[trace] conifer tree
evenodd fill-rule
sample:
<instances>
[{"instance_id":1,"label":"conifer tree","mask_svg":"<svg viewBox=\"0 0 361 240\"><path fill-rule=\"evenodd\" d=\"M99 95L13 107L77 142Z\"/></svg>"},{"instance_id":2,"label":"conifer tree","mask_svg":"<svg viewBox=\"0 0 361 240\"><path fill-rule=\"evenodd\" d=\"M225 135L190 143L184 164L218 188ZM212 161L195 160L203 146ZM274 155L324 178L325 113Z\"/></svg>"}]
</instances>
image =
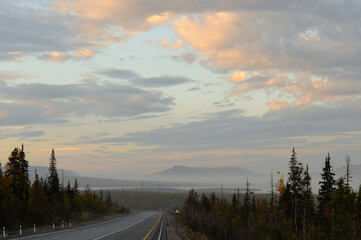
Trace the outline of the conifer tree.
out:
<instances>
[{"instance_id":1,"label":"conifer tree","mask_svg":"<svg viewBox=\"0 0 361 240\"><path fill-rule=\"evenodd\" d=\"M20 195L19 193L21 203L24 210L26 213L28 198L29 200L29 189L28 191L29 183L29 177L28 162L25 158L26 155L24 151L24 146L22 143L22 147L21 150L19 154L19 164L20 172L19 170L20 176L19 175L20 187Z\"/></svg>"},{"instance_id":2,"label":"conifer tree","mask_svg":"<svg viewBox=\"0 0 361 240\"><path fill-rule=\"evenodd\" d=\"M289 169L289 176L288 183L290 187L290 192L292 200L292 207L293 217L294 229L297 234L298 231L298 221L300 209L300 204L302 196L302 176L303 170L302 163L298 163L295 150L293 147L291 158L290 156Z\"/></svg>"},{"instance_id":3,"label":"conifer tree","mask_svg":"<svg viewBox=\"0 0 361 240\"><path fill-rule=\"evenodd\" d=\"M20 152L19 148L16 147L11 153L8 159L8 161L5 167L6 167L5 172L5 177L9 179L10 179L10 190L11 188L13 194L16 195L18 191L18 185L20 172L19 159Z\"/></svg>"},{"instance_id":4,"label":"conifer tree","mask_svg":"<svg viewBox=\"0 0 361 240\"><path fill-rule=\"evenodd\" d=\"M48 179L49 189L49 193L52 198L59 198L60 192L59 179L56 166L56 159L54 149L52 149L51 158L50 156L49 165L49 175Z\"/></svg>"},{"instance_id":5,"label":"conifer tree","mask_svg":"<svg viewBox=\"0 0 361 240\"><path fill-rule=\"evenodd\" d=\"M346 181L346 186L348 187L350 186L351 178L352 178L351 175L351 168L350 170L351 165L350 156L349 157L346 153L346 160L345 158L346 166L346 177L345 175Z\"/></svg>"},{"instance_id":6,"label":"conifer tree","mask_svg":"<svg viewBox=\"0 0 361 240\"><path fill-rule=\"evenodd\" d=\"M1 162L0 163L0 178L3 177L3 174Z\"/></svg>"},{"instance_id":7,"label":"conifer tree","mask_svg":"<svg viewBox=\"0 0 361 240\"><path fill-rule=\"evenodd\" d=\"M40 185L39 175L37 173L37 169L35 169L35 179L33 185L37 186Z\"/></svg>"},{"instance_id":8,"label":"conifer tree","mask_svg":"<svg viewBox=\"0 0 361 240\"><path fill-rule=\"evenodd\" d=\"M75 178L74 183L73 189L74 193L74 196L80 195L79 194L78 188L79 186L77 179L78 178Z\"/></svg>"},{"instance_id":9,"label":"conifer tree","mask_svg":"<svg viewBox=\"0 0 361 240\"><path fill-rule=\"evenodd\" d=\"M309 169L307 163L306 168L306 169L303 174L302 182L303 208L303 236L305 240L306 231L307 232L309 230L312 220L314 216L314 211L315 207L313 195L311 185L311 178L309 174Z\"/></svg>"},{"instance_id":10,"label":"conifer tree","mask_svg":"<svg viewBox=\"0 0 361 240\"><path fill-rule=\"evenodd\" d=\"M335 186L336 182L334 178L335 174L333 171L330 161L330 154L328 153L325 160L325 165L322 170L321 176L322 180L319 182L320 186L318 200L319 203L318 208L318 212L320 220L320 224L322 229L321 231L325 234L327 234L331 226L330 225L331 219L325 214L327 214L333 211L330 205L331 197L332 193L334 193L336 189Z\"/></svg>"},{"instance_id":11,"label":"conifer tree","mask_svg":"<svg viewBox=\"0 0 361 240\"><path fill-rule=\"evenodd\" d=\"M65 189L65 193L68 198L72 200L74 199L74 192L71 187L70 185L70 181L68 181L68 183Z\"/></svg>"},{"instance_id":12,"label":"conifer tree","mask_svg":"<svg viewBox=\"0 0 361 240\"><path fill-rule=\"evenodd\" d=\"M331 235L333 239L359 239L360 236L357 236L355 229L354 219L355 205L356 195L351 188L346 185L344 179L341 177L337 182L337 188L331 197L331 202L330 204L334 210L332 216L332 233ZM356 230L360 227L356 225Z\"/></svg>"}]
</instances>

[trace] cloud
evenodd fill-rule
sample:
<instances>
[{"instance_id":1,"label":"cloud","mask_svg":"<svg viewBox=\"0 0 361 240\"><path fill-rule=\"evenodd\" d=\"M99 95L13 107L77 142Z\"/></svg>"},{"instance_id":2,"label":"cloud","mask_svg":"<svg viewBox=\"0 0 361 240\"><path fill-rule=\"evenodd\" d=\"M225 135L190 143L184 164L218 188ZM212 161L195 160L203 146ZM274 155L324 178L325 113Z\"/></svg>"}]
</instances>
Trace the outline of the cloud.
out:
<instances>
[{"instance_id":1,"label":"cloud","mask_svg":"<svg viewBox=\"0 0 361 240\"><path fill-rule=\"evenodd\" d=\"M72 147L68 147L66 148L55 148L54 151L73 151L80 150L80 148ZM49 152L53 149L33 149L31 150L27 152Z\"/></svg>"},{"instance_id":2,"label":"cloud","mask_svg":"<svg viewBox=\"0 0 361 240\"><path fill-rule=\"evenodd\" d=\"M85 83L62 85L53 85L36 83L15 85L4 85L0 90L0 97L3 101L0 104L2 111L0 119L0 125L22 125L38 123L43 123L66 122L69 117L97 116L112 117L130 117L140 115L146 113L159 113L168 111L174 103L173 98L165 96L161 91L147 91L136 87L106 82L100 84L93 82L83 82Z\"/></svg>"},{"instance_id":3,"label":"cloud","mask_svg":"<svg viewBox=\"0 0 361 240\"><path fill-rule=\"evenodd\" d=\"M243 162L247 162L247 168L264 170L265 166L272 168L284 169L289 158L292 147L295 147L297 152L301 153L300 161L311 163L311 167L321 164L315 159L323 160L326 153L352 152L356 156L360 153L359 146L361 142L361 137L359 129L359 120L361 116L361 112L357 110L360 103L355 102L352 106L345 107L332 107L312 106L308 108L285 108L277 110L271 110L262 117L246 117L239 110L223 111L207 115L203 120L157 128L152 130L127 133L122 136L108 136L78 141L84 144L100 144L115 145L133 144L138 147L137 151L127 151L117 154L117 158L129 159L143 159L148 162L159 161L169 165L169 159L184 164L190 163L202 165L217 164L223 165L232 163L240 166ZM343 164L343 158L334 160L337 165Z\"/></svg>"},{"instance_id":4,"label":"cloud","mask_svg":"<svg viewBox=\"0 0 361 240\"><path fill-rule=\"evenodd\" d=\"M98 72L98 73L112 78L119 79L131 79L138 78L139 76L138 74L133 71L129 70L127 70L111 68L106 70Z\"/></svg>"},{"instance_id":5,"label":"cloud","mask_svg":"<svg viewBox=\"0 0 361 240\"><path fill-rule=\"evenodd\" d=\"M196 55L191 52L188 52L180 55L176 55L172 56L172 59L176 61L184 61L188 63L188 64L192 64L193 62L197 60L197 59Z\"/></svg>"},{"instance_id":6,"label":"cloud","mask_svg":"<svg viewBox=\"0 0 361 240\"><path fill-rule=\"evenodd\" d=\"M20 73L11 71L0 71L0 81L8 81L20 79L29 79L33 77L29 72L24 73Z\"/></svg>"},{"instance_id":7,"label":"cloud","mask_svg":"<svg viewBox=\"0 0 361 240\"><path fill-rule=\"evenodd\" d=\"M247 72L243 71L235 71L229 78L230 81L234 83L242 82L242 81L246 80L247 76Z\"/></svg>"},{"instance_id":8,"label":"cloud","mask_svg":"<svg viewBox=\"0 0 361 240\"><path fill-rule=\"evenodd\" d=\"M160 77L142 78L134 79L130 81L132 83L141 86L146 87L150 87L154 88L159 87L166 87L178 85L192 82L194 81L190 79L185 77L177 76L158 76Z\"/></svg>"},{"instance_id":9,"label":"cloud","mask_svg":"<svg viewBox=\"0 0 361 240\"><path fill-rule=\"evenodd\" d=\"M11 60L31 54L35 55L40 53L40 55L46 54L49 59L52 55L53 59L61 59L53 55L56 53L62 53L72 51L86 47L91 47L95 45L85 39L80 39L75 36L67 16L60 15L55 12L49 11L49 5L42 1L33 1L34 5L42 3L42 7L35 7L24 4L19 4L12 1L3 1L2 5L5 10L0 15L0 22L4 23L0 31L1 38L0 41L0 60ZM46 59L46 55L42 56Z\"/></svg>"},{"instance_id":10,"label":"cloud","mask_svg":"<svg viewBox=\"0 0 361 240\"><path fill-rule=\"evenodd\" d=\"M56 62L58 63L63 62L68 59L69 59L69 57L59 52L51 52L53 53L49 53L41 55L38 57L39 59L44 60L50 62Z\"/></svg>"},{"instance_id":11,"label":"cloud","mask_svg":"<svg viewBox=\"0 0 361 240\"><path fill-rule=\"evenodd\" d=\"M35 130L37 131L26 131L16 132L1 134L0 132L0 139L17 138L22 139L26 139L39 137L45 135L45 132L40 130Z\"/></svg>"},{"instance_id":12,"label":"cloud","mask_svg":"<svg viewBox=\"0 0 361 240\"><path fill-rule=\"evenodd\" d=\"M194 88L190 88L186 91L197 91L201 90L200 87L192 87Z\"/></svg>"},{"instance_id":13,"label":"cloud","mask_svg":"<svg viewBox=\"0 0 361 240\"><path fill-rule=\"evenodd\" d=\"M276 90L291 98L295 98L293 105L306 107L316 104L328 104L332 102L342 102L346 104L359 96L356 92L361 92L360 83L361 72L356 65L361 61L361 47L358 43L361 39L360 30L358 26L361 19L356 10L361 8L361 2L336 2L330 1L308 2L306 6L304 2L292 3L285 1L276 1L272 6L263 1L243 1L231 11L226 7L222 7L218 10L212 9L212 3L204 9L210 10L191 15L187 14L174 20L174 29L179 38L189 45L205 58L201 63L208 68L222 72L233 72L228 79L236 84L238 90L233 92L241 97L253 90ZM247 79L245 73L252 76L252 72L259 72L263 77L270 76L266 81L252 81L242 82ZM228 0L226 6L231 6L234 2Z\"/></svg>"},{"instance_id":14,"label":"cloud","mask_svg":"<svg viewBox=\"0 0 361 240\"><path fill-rule=\"evenodd\" d=\"M182 40L178 40L174 41L171 43L170 44L168 39L158 39L159 44L165 48L168 49L176 49L183 48L184 46L184 44Z\"/></svg>"},{"instance_id":15,"label":"cloud","mask_svg":"<svg viewBox=\"0 0 361 240\"><path fill-rule=\"evenodd\" d=\"M274 100L267 102L267 106L268 105L270 110L273 111L281 111L283 110L291 107L291 105L285 101L279 100Z\"/></svg>"}]
</instances>

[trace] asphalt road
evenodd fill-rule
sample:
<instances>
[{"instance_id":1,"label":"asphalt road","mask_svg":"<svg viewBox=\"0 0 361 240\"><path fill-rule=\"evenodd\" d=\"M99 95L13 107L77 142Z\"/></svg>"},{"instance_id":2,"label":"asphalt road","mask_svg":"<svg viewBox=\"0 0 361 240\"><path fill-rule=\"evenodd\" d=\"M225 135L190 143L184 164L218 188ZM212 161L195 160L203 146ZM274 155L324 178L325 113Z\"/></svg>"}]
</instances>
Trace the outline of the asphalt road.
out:
<instances>
[{"instance_id":1,"label":"asphalt road","mask_svg":"<svg viewBox=\"0 0 361 240\"><path fill-rule=\"evenodd\" d=\"M162 226L163 218L161 212L143 212L129 215L98 223L75 228L58 231L37 234L15 239L23 239L30 240L34 239L61 240L65 239L68 240L111 240L115 239L130 240L148 240L159 239L158 235Z\"/></svg>"}]
</instances>

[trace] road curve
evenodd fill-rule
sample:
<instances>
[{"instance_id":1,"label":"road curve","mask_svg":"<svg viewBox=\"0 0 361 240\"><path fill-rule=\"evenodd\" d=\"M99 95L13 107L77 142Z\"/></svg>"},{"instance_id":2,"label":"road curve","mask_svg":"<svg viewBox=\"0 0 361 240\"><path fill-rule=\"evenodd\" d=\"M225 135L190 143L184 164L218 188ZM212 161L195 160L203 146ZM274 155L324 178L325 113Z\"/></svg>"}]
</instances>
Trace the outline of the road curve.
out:
<instances>
[{"instance_id":1,"label":"road curve","mask_svg":"<svg viewBox=\"0 0 361 240\"><path fill-rule=\"evenodd\" d=\"M155 238L156 231L162 220L162 212L142 212L140 213L124 216L110 220L98 223L75 228L52 232L45 233L16 238L17 239L31 240L36 239L59 240L65 239L70 240L111 240L115 239L134 240L150 240Z\"/></svg>"}]
</instances>

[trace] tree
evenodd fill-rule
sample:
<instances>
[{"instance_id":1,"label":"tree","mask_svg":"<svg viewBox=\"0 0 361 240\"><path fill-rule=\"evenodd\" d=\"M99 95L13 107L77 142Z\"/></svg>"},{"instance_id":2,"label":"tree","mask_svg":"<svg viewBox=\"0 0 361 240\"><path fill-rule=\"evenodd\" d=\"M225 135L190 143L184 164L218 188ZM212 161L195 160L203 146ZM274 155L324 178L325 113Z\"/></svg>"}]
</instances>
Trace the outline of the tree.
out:
<instances>
[{"instance_id":1,"label":"tree","mask_svg":"<svg viewBox=\"0 0 361 240\"><path fill-rule=\"evenodd\" d=\"M56 159L54 149L52 149L51 158L50 156L49 165L49 175L48 179L49 189L49 193L51 198L56 198L58 201L60 193L59 179L56 166Z\"/></svg>"},{"instance_id":2,"label":"tree","mask_svg":"<svg viewBox=\"0 0 361 240\"><path fill-rule=\"evenodd\" d=\"M303 204L302 202L303 208L303 234L304 240L306 237L306 232L308 232L314 216L314 211L315 207L313 195L311 185L311 178L309 174L309 169L307 163L306 168L306 169L303 174L302 183L302 188Z\"/></svg>"},{"instance_id":3,"label":"tree","mask_svg":"<svg viewBox=\"0 0 361 240\"><path fill-rule=\"evenodd\" d=\"M74 193L74 196L78 196L79 194L78 188L79 186L77 179L78 178L75 178L74 183L73 189Z\"/></svg>"},{"instance_id":4,"label":"tree","mask_svg":"<svg viewBox=\"0 0 361 240\"><path fill-rule=\"evenodd\" d=\"M26 212L28 202L29 194L28 190L29 186L28 162L25 158L24 148L23 144L21 149L17 148L14 148L9 157L9 161L6 165L5 176L10 182L10 188L15 198L13 204L18 207L13 210L19 214L22 218L27 217L22 213Z\"/></svg>"},{"instance_id":5,"label":"tree","mask_svg":"<svg viewBox=\"0 0 361 240\"><path fill-rule=\"evenodd\" d=\"M346 186L349 187L350 185L349 186L352 177L351 174L351 170L350 168L351 164L350 159L350 155L349 157L346 153L346 160L345 158L346 166L346 177L345 175L346 181Z\"/></svg>"},{"instance_id":6,"label":"tree","mask_svg":"<svg viewBox=\"0 0 361 240\"><path fill-rule=\"evenodd\" d=\"M290 192L292 200L292 209L293 215L294 229L297 234L298 230L298 221L297 221L299 217L300 207L299 205L301 201L302 193L302 181L301 176L302 178L303 168L302 163L299 163L297 160L295 149L293 148L289 163L289 170L288 174L289 174L288 182L290 186Z\"/></svg>"},{"instance_id":7,"label":"tree","mask_svg":"<svg viewBox=\"0 0 361 240\"><path fill-rule=\"evenodd\" d=\"M0 180L3 176L3 174L1 162L0 163Z\"/></svg>"},{"instance_id":8,"label":"tree","mask_svg":"<svg viewBox=\"0 0 361 240\"><path fill-rule=\"evenodd\" d=\"M29 177L28 162L25 158L24 146L22 143L22 147L21 150L19 154L19 160L20 174L19 178L20 182L20 200L22 204L23 209L26 213L28 198L29 200L29 190L28 192L29 184Z\"/></svg>"},{"instance_id":9,"label":"tree","mask_svg":"<svg viewBox=\"0 0 361 240\"><path fill-rule=\"evenodd\" d=\"M70 185L70 181L68 181L68 183L65 189L65 194L69 199L73 200L74 198L74 192L71 187Z\"/></svg>"},{"instance_id":10,"label":"tree","mask_svg":"<svg viewBox=\"0 0 361 240\"><path fill-rule=\"evenodd\" d=\"M341 176L337 183L337 187L336 191L332 194L330 206L331 205L333 209L332 222L332 238L335 239L359 239L359 238L353 228L354 226L354 220L353 216L355 211L355 205L356 195L351 188L346 185L344 180Z\"/></svg>"},{"instance_id":11,"label":"tree","mask_svg":"<svg viewBox=\"0 0 361 240\"><path fill-rule=\"evenodd\" d=\"M336 190L335 186L336 182L334 178L335 174L333 171L330 161L330 154L328 153L325 160L325 165L322 170L321 176L322 180L319 182L320 186L318 200L319 204L318 208L318 212L320 220L320 224L322 229L321 231L326 234L328 233L331 226L331 218L330 213L332 213L332 209L330 205L332 192L333 194Z\"/></svg>"}]
</instances>

